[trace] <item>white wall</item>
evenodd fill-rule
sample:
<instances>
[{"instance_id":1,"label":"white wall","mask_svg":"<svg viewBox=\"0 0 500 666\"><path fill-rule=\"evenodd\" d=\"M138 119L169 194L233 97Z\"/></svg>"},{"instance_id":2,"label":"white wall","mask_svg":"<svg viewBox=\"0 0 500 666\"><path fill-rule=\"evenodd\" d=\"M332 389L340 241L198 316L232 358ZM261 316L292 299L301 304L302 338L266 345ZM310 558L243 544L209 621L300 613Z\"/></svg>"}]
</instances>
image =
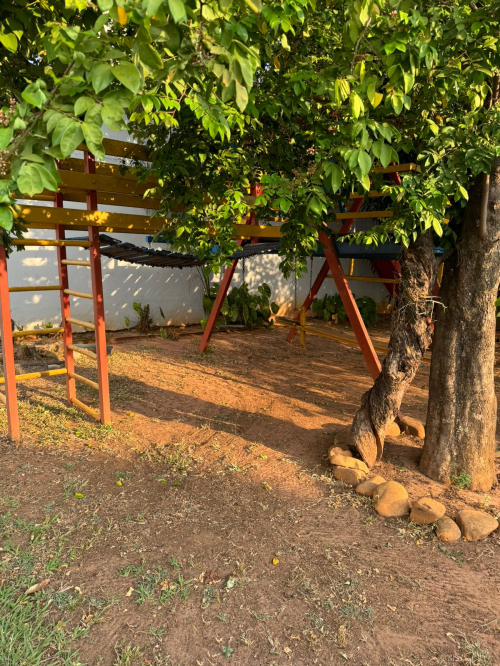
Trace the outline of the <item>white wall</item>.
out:
<instances>
[{"instance_id":1,"label":"white wall","mask_svg":"<svg viewBox=\"0 0 500 666\"><path fill-rule=\"evenodd\" d=\"M133 309L133 301L149 304L155 323L176 325L198 323L204 315L202 305L202 287L196 269L175 269L140 266L102 256L102 264L106 327L111 330L124 329L126 316L133 326L138 317ZM56 248L27 247L22 253L14 250L8 261L9 285L14 286L53 285L58 284ZM272 299L281 306L281 313L293 312L295 296L295 279L285 280L279 269L280 258L274 254L245 259L245 279L253 291L263 282L267 282L272 289ZM23 292L11 294L11 313L15 324L27 328L51 322L57 326L61 321L59 291L45 292ZM68 266L70 289L91 292L90 273L88 268ZM387 292L382 284L352 282L351 286L356 296L369 295L377 301L387 301ZM71 297L72 317L93 321L92 300ZM309 290L310 274L297 280L297 306L301 305ZM145 236L132 234L111 234L116 238L141 246L147 247ZM144 215L151 211L113 206L100 206L101 210ZM369 262L357 260L355 271L356 275L373 275ZM68 247L68 259L88 259L88 250ZM27 234L26 238L55 238L52 231L33 230ZM327 278L318 296L336 292L334 280ZM242 282L242 262L240 262L232 283L238 287ZM313 281L324 260L318 257L313 260ZM127 140L127 133L104 132L113 139ZM84 210L85 204L66 202L65 207ZM67 238L84 236L85 232L68 232ZM106 160L111 163L120 163L119 159L110 157ZM26 204L50 205L46 203L26 201ZM343 261L344 269L347 273L348 261ZM160 306L165 316L164 321L160 314ZM215 276L214 282L218 282L221 276ZM73 155L81 158L81 152Z\"/></svg>"}]
</instances>

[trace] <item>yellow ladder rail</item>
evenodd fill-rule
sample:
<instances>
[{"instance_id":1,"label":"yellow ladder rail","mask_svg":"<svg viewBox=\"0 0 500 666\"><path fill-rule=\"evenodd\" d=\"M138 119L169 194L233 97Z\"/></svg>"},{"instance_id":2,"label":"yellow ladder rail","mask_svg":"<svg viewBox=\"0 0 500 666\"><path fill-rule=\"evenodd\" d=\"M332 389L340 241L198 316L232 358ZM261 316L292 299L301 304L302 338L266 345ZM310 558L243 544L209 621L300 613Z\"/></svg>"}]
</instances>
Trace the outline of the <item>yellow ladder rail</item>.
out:
<instances>
[{"instance_id":1,"label":"yellow ladder rail","mask_svg":"<svg viewBox=\"0 0 500 666\"><path fill-rule=\"evenodd\" d=\"M69 322L74 325L77 325L90 330L95 330L95 324L70 317L66 317L66 321Z\"/></svg>"},{"instance_id":2,"label":"yellow ladder rail","mask_svg":"<svg viewBox=\"0 0 500 666\"><path fill-rule=\"evenodd\" d=\"M39 378L52 376L63 375L67 373L66 367L65 368L57 369L45 371L24 374L16 375L16 381L25 381ZM3 376L0 380L0 384L5 384L5 379Z\"/></svg>"}]
</instances>

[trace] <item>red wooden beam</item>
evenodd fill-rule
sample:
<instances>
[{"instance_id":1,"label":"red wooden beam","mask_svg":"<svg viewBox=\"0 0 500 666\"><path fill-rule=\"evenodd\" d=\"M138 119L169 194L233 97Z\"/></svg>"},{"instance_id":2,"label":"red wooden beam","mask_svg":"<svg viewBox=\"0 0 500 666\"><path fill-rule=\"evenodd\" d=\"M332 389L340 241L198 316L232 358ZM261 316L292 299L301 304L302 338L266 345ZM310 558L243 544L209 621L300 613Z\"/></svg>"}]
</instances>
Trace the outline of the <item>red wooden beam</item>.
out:
<instances>
[{"instance_id":1,"label":"red wooden beam","mask_svg":"<svg viewBox=\"0 0 500 666\"><path fill-rule=\"evenodd\" d=\"M111 417L106 339L104 300L103 295L102 275L99 230L96 226L88 226L88 234L91 245L89 249L95 331L98 382L99 386L100 418L102 424L111 424ZM84 171L93 175L96 171L94 155L84 150ZM89 190L86 197L87 210L97 210L97 191Z\"/></svg>"},{"instance_id":2,"label":"red wooden beam","mask_svg":"<svg viewBox=\"0 0 500 666\"><path fill-rule=\"evenodd\" d=\"M89 241L91 242L90 251L90 261L94 316L98 382L99 386L100 418L102 424L111 424L111 418L107 355L105 321L100 248L99 229L93 226L88 226Z\"/></svg>"},{"instance_id":3,"label":"red wooden beam","mask_svg":"<svg viewBox=\"0 0 500 666\"><path fill-rule=\"evenodd\" d=\"M325 231L320 231L320 240L324 247L324 252L331 273L335 281L338 292L341 298L353 330L364 357L370 373L373 379L376 379L381 370L381 365L376 352L372 344L371 340L345 276L339 259L332 241Z\"/></svg>"},{"instance_id":4,"label":"red wooden beam","mask_svg":"<svg viewBox=\"0 0 500 666\"><path fill-rule=\"evenodd\" d=\"M327 259L325 260L302 306L307 311L316 297L328 273L329 268ZM354 200L349 211L354 213L359 211L364 201L363 197ZM341 233L348 233L355 219L345 219L340 230ZM298 330L292 327L287 336L287 342L292 343ZM300 310L295 318L298 322L300 319Z\"/></svg>"},{"instance_id":5,"label":"red wooden beam","mask_svg":"<svg viewBox=\"0 0 500 666\"><path fill-rule=\"evenodd\" d=\"M67 397L69 403L72 404L73 399L76 398L76 388L74 378L71 378L69 373L74 373L74 358L72 349L68 347L73 344L72 335L72 326L68 319L71 315L70 302L70 296L63 291L69 289L68 270L68 266L62 263L67 259L67 254L66 247L57 247L57 257L60 292L61 312L63 332L63 340L65 364L67 371L66 377ZM65 240L65 230L63 225L56 225L55 230L56 240ZM56 195L55 207L62 207L62 195ZM61 197L59 201L57 197Z\"/></svg>"},{"instance_id":6,"label":"red wooden beam","mask_svg":"<svg viewBox=\"0 0 500 666\"><path fill-rule=\"evenodd\" d=\"M19 419L17 401L17 394L15 374L15 364L9 291L7 267L7 257L5 248L2 244L0 247L0 331L2 343L2 348L3 368L5 380L5 392L8 427L8 436L13 441L19 440L20 434Z\"/></svg>"},{"instance_id":7,"label":"red wooden beam","mask_svg":"<svg viewBox=\"0 0 500 666\"><path fill-rule=\"evenodd\" d=\"M207 348L219 317L224 301L226 297L239 260L237 259L231 259L231 266L226 268L219 287L216 298L209 316L208 321L199 346L199 352L204 352ZM256 197L261 193L260 184L256 182L251 189L251 194ZM249 224L256 225L257 221L256 212L251 212L249 219ZM259 239L258 237L251 237L251 244L257 243ZM241 247L244 240L236 240L237 244Z\"/></svg>"}]
</instances>

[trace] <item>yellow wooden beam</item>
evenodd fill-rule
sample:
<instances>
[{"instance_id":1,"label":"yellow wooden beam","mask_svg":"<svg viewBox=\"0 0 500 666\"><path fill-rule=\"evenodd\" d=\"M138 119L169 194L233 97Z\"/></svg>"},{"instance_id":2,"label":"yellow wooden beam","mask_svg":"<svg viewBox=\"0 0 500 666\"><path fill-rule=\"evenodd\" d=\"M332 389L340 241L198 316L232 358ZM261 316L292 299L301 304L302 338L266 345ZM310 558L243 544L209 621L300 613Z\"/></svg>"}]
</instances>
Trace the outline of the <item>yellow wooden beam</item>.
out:
<instances>
[{"instance_id":1,"label":"yellow wooden beam","mask_svg":"<svg viewBox=\"0 0 500 666\"><path fill-rule=\"evenodd\" d=\"M347 274L344 279L351 281L356 281L378 283L390 283L399 284L402 280L395 278L385 278L365 276L356 276ZM327 278L333 279L333 275L326 275Z\"/></svg>"},{"instance_id":2,"label":"yellow wooden beam","mask_svg":"<svg viewBox=\"0 0 500 666\"><path fill-rule=\"evenodd\" d=\"M38 285L33 286L17 287L9 287L9 292L16 293L22 292L41 291L59 291L61 287L58 285L46 285L42 286Z\"/></svg>"},{"instance_id":3,"label":"yellow wooden beam","mask_svg":"<svg viewBox=\"0 0 500 666\"><path fill-rule=\"evenodd\" d=\"M134 180L129 179L118 176L113 176L83 173L72 171L59 170L58 173L61 179L60 189L69 188L76 190L95 190L99 192L121 193L131 195L142 196L147 190L151 189L150 184L138 183Z\"/></svg>"},{"instance_id":4,"label":"yellow wooden beam","mask_svg":"<svg viewBox=\"0 0 500 666\"><path fill-rule=\"evenodd\" d=\"M95 330L95 324L91 322L88 322L71 317L66 317L66 321L74 325L76 325L80 326L89 330Z\"/></svg>"},{"instance_id":5,"label":"yellow wooden beam","mask_svg":"<svg viewBox=\"0 0 500 666\"><path fill-rule=\"evenodd\" d=\"M70 378L85 384L96 390L99 390L99 386L98 383L91 380L83 376L76 373L71 372L69 373L68 373Z\"/></svg>"},{"instance_id":6,"label":"yellow wooden beam","mask_svg":"<svg viewBox=\"0 0 500 666\"><path fill-rule=\"evenodd\" d=\"M29 329L17 331L13 331L12 336L15 337L19 337L34 336L54 334L60 333L64 331L64 329L59 327L51 327L53 328L39 329Z\"/></svg>"},{"instance_id":7,"label":"yellow wooden beam","mask_svg":"<svg viewBox=\"0 0 500 666\"><path fill-rule=\"evenodd\" d=\"M341 213L335 213L335 219L338 220L351 219L355 219L388 218L393 217L393 211L389 210L384 211L371 211L351 213L347 212Z\"/></svg>"},{"instance_id":8,"label":"yellow wooden beam","mask_svg":"<svg viewBox=\"0 0 500 666\"><path fill-rule=\"evenodd\" d=\"M45 371L23 374L15 376L16 381L25 381L44 377L60 375L66 374L67 370L64 368L60 368L62 369L57 369ZM5 379L3 376L0 380L0 384L5 384Z\"/></svg>"},{"instance_id":9,"label":"yellow wooden beam","mask_svg":"<svg viewBox=\"0 0 500 666\"><path fill-rule=\"evenodd\" d=\"M100 416L99 412L98 412L87 405L76 398L71 398L71 404L72 404L80 409L89 415L96 420L100 421Z\"/></svg>"},{"instance_id":10,"label":"yellow wooden beam","mask_svg":"<svg viewBox=\"0 0 500 666\"><path fill-rule=\"evenodd\" d=\"M146 147L142 145L128 142L104 138L102 142L106 155L124 158L134 158L145 161L149 161L148 151ZM81 150L87 150L85 144L82 144L76 149Z\"/></svg>"},{"instance_id":11,"label":"yellow wooden beam","mask_svg":"<svg viewBox=\"0 0 500 666\"><path fill-rule=\"evenodd\" d=\"M371 170L372 173L395 173L412 172L421 173L421 168L417 165L413 163L406 163L408 164L395 165L391 165L387 167L376 167Z\"/></svg>"}]
</instances>

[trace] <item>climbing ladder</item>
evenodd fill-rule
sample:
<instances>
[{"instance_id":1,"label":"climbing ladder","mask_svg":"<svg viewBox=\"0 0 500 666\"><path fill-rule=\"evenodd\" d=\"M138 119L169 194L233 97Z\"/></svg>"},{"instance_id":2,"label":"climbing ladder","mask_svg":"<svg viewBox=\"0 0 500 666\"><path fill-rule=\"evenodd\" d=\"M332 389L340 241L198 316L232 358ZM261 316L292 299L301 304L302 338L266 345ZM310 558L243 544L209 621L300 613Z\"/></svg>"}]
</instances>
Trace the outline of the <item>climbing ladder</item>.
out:
<instances>
[{"instance_id":1,"label":"climbing ladder","mask_svg":"<svg viewBox=\"0 0 500 666\"><path fill-rule=\"evenodd\" d=\"M2 342L4 376L0 382L5 384L5 395L0 392L0 398L6 405L9 439L18 440L20 433L16 382L51 376L66 375L66 383L68 403L77 407L103 424L109 424L111 420L102 277L98 226L88 226L88 240L66 239L65 224L55 224L55 239L16 239L12 241L13 245L57 248L57 259L59 284L47 286L9 287L7 267L7 255L4 247L0 245L0 330ZM10 293L55 290L60 292L62 327L54 328L13 331L10 307ZM65 368L19 375L15 375L14 347L13 338L38 335L63 333ZM68 265L90 269L92 292L88 293L70 289L68 274ZM93 300L94 322L82 321L71 316L71 297ZM96 362L98 381L93 381L75 372L75 352L92 359ZM96 352L73 345L73 325L82 327L95 333ZM78 381L99 391L99 411L95 410L76 397L76 385ZM89 261L67 259L67 247L80 247L89 249ZM95 174L95 162L93 156L85 150L84 155L85 174ZM89 190L86 195L87 210L97 211L97 191ZM55 194L54 208L63 208L63 192Z\"/></svg>"}]
</instances>

